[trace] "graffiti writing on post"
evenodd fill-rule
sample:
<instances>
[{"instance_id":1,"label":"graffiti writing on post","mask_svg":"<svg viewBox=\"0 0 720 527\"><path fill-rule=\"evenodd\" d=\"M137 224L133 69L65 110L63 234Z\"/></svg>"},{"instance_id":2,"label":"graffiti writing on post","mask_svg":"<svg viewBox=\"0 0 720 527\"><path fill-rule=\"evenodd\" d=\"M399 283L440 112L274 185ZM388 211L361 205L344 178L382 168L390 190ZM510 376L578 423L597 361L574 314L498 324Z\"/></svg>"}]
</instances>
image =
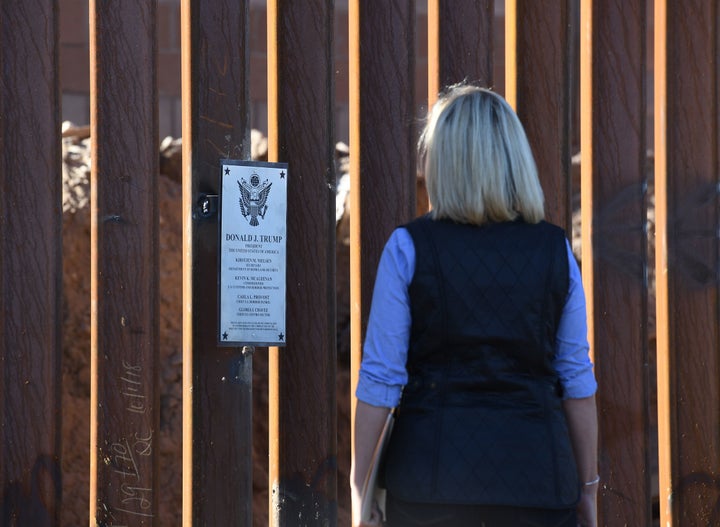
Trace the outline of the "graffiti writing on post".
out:
<instances>
[{"instance_id":1,"label":"graffiti writing on post","mask_svg":"<svg viewBox=\"0 0 720 527\"><path fill-rule=\"evenodd\" d=\"M123 361L119 385L125 417L123 425L134 431L110 442L104 460L111 472L112 485L107 488L115 490L110 503L101 504L98 510L99 524L105 526L126 527L130 517L136 517L143 526L146 520L153 517L153 481L152 468L153 438L152 423L148 420L152 415L147 396L142 366Z\"/></svg>"}]
</instances>

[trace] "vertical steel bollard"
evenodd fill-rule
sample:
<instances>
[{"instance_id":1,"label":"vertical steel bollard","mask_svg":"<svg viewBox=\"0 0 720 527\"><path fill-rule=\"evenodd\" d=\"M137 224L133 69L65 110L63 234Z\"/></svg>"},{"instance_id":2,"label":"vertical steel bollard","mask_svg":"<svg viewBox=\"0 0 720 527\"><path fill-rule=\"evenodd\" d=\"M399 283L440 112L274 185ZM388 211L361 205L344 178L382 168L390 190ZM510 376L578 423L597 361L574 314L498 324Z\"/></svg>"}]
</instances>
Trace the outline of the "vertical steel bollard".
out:
<instances>
[{"instance_id":1,"label":"vertical steel bollard","mask_svg":"<svg viewBox=\"0 0 720 527\"><path fill-rule=\"evenodd\" d=\"M221 159L248 159L250 154L249 125L248 60L249 2L242 0L184 0L181 5L182 92L183 102L183 314L183 525L252 525L252 355L237 348L219 348L217 340L218 312L218 215L205 205L202 196L218 194Z\"/></svg>"}]
</instances>

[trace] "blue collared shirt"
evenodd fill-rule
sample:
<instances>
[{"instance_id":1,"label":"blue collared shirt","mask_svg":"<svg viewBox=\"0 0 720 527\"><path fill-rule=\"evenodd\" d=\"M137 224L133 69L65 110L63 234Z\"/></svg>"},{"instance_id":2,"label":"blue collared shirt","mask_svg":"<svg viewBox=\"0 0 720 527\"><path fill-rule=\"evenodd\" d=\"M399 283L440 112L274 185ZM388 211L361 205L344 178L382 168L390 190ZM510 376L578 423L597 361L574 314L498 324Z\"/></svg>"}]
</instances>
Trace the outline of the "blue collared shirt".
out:
<instances>
[{"instance_id":1,"label":"blue collared shirt","mask_svg":"<svg viewBox=\"0 0 720 527\"><path fill-rule=\"evenodd\" d=\"M396 228L385 245L379 264L371 307L356 395L362 401L374 406L395 407L399 402L402 389L408 379L406 368L411 322L408 287L412 280L415 266L415 248L409 232L403 228ZM592 396L597 389L587 338L586 307L580 272L568 242L569 289L556 337L556 352L553 364L563 388L564 398L582 398Z\"/></svg>"}]
</instances>

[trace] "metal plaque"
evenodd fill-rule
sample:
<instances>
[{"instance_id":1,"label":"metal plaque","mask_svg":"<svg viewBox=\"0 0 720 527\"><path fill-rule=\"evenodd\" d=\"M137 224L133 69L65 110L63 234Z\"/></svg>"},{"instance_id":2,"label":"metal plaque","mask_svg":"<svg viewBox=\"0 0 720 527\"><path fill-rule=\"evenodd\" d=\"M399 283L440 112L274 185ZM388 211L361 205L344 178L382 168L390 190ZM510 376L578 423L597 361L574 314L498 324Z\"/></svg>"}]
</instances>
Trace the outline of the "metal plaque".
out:
<instances>
[{"instance_id":1,"label":"metal plaque","mask_svg":"<svg viewBox=\"0 0 720 527\"><path fill-rule=\"evenodd\" d=\"M222 160L222 169L219 202L220 231L219 280L219 315L218 342L222 345L236 346L245 345L284 346L286 341L285 327L286 309L286 234L288 165L284 163L270 163L230 160Z\"/></svg>"}]
</instances>

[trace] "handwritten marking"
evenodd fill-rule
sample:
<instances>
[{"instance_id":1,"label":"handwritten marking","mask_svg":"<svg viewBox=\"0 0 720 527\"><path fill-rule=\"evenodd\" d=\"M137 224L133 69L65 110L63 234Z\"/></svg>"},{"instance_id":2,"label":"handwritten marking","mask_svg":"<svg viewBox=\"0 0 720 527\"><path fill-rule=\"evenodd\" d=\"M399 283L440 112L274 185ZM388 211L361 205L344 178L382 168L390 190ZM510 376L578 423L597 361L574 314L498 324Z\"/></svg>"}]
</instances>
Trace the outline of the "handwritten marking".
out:
<instances>
[{"instance_id":1,"label":"handwritten marking","mask_svg":"<svg viewBox=\"0 0 720 527\"><path fill-rule=\"evenodd\" d=\"M124 513L132 516L150 518L155 517L152 511L153 503L153 487L148 486L141 469L140 456L147 458L153 454L153 430L142 432L137 432L110 444L109 455L105 459L107 464L112 466L112 470L121 480L116 488L116 498L119 502L119 506L110 506L103 504L105 520L105 525L114 525L114 513ZM126 411L132 414L147 415L148 407L144 388L143 367L122 360L123 371L119 377L121 387L120 392L126 402L125 407ZM127 520L124 525L114 527L127 527Z\"/></svg>"},{"instance_id":2,"label":"handwritten marking","mask_svg":"<svg viewBox=\"0 0 720 527\"><path fill-rule=\"evenodd\" d=\"M119 378L122 382L122 395L129 398L126 408L127 411L138 414L145 414L147 410L145 401L146 399L142 392L142 366L136 365L132 365L125 361L123 361L124 374Z\"/></svg>"}]
</instances>

